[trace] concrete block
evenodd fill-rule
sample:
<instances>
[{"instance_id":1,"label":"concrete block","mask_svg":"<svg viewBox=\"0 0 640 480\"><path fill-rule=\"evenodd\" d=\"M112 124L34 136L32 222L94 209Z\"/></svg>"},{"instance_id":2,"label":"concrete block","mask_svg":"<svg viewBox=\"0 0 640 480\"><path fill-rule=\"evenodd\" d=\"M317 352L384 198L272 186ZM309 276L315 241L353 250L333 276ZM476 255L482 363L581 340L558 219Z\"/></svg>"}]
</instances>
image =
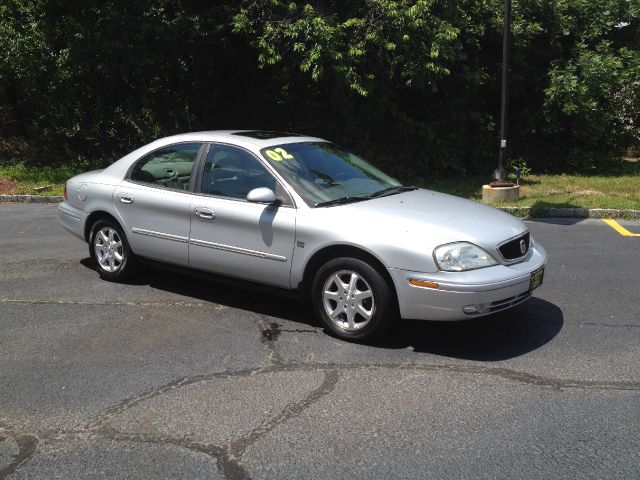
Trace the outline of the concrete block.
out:
<instances>
[{"instance_id":1,"label":"concrete block","mask_svg":"<svg viewBox=\"0 0 640 480\"><path fill-rule=\"evenodd\" d=\"M510 187L493 187L490 185L483 185L482 190L482 202L492 202L506 200L515 201L519 199L519 185L515 185Z\"/></svg>"}]
</instances>

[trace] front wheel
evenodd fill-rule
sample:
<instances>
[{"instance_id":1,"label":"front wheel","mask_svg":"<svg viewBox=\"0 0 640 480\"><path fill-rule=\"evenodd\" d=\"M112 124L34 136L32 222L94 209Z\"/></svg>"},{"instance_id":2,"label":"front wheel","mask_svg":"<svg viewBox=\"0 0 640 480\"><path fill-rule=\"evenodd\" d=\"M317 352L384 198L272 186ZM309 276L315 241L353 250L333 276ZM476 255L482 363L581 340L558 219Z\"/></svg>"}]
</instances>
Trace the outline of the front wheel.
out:
<instances>
[{"instance_id":1,"label":"front wheel","mask_svg":"<svg viewBox=\"0 0 640 480\"><path fill-rule=\"evenodd\" d=\"M320 268L314 278L312 286L312 302L317 316L328 329L338 337L348 340L369 340L383 334L398 316L394 293L388 283L379 271L364 261L354 258L338 258L330 261Z\"/></svg>"},{"instance_id":2,"label":"front wheel","mask_svg":"<svg viewBox=\"0 0 640 480\"><path fill-rule=\"evenodd\" d=\"M128 278L133 274L136 267L136 260L134 255L131 251L126 238L122 230L118 224L111 220L107 219L103 219L95 222L91 229L89 241L89 253L97 268L98 272L103 279L110 281L122 281Z\"/></svg>"}]
</instances>

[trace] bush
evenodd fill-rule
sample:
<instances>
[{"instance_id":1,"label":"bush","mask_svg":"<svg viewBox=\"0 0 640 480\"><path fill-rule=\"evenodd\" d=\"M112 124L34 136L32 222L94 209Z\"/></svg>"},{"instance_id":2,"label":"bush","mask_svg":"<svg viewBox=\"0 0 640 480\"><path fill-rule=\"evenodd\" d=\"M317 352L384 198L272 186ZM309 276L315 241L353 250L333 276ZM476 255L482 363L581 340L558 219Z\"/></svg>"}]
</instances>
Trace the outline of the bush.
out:
<instances>
[{"instance_id":1,"label":"bush","mask_svg":"<svg viewBox=\"0 0 640 480\"><path fill-rule=\"evenodd\" d=\"M258 0L212 2L156 0L83 2L73 5L57 0L4 0L0 7L0 140L30 146L14 152L31 163L50 164L73 161L102 165L155 138L184 131L221 128L253 128L295 131L327 137L341 143L402 177L429 177L444 172L491 174L497 157L502 25L502 0L449 2L416 0L357 0L350 2ZM567 2L563 0L516 0L513 6L513 58L510 89L509 156L525 160L534 170L589 171L606 168L611 159L639 146L640 11L636 1Z\"/></svg>"}]
</instances>

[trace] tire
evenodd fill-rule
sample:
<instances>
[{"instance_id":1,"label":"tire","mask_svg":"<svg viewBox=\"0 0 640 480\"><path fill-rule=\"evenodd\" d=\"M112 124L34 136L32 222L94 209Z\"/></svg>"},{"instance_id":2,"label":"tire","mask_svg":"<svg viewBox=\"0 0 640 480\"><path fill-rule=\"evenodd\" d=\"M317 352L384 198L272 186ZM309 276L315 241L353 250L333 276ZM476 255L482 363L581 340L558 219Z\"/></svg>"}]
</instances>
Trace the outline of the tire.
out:
<instances>
[{"instance_id":1,"label":"tire","mask_svg":"<svg viewBox=\"0 0 640 480\"><path fill-rule=\"evenodd\" d=\"M311 292L312 303L317 317L328 330L336 336L346 340L355 341L371 340L385 333L398 317L398 309L394 292L381 273L363 260L345 257L333 259L321 267L316 274L312 283Z\"/></svg>"},{"instance_id":2,"label":"tire","mask_svg":"<svg viewBox=\"0 0 640 480\"><path fill-rule=\"evenodd\" d=\"M114 221L110 219L102 219L95 222L91 228L89 239L89 254L101 278L108 281L120 282L130 278L134 274L137 267L137 262L135 256L131 250L125 235L120 226Z\"/></svg>"}]
</instances>

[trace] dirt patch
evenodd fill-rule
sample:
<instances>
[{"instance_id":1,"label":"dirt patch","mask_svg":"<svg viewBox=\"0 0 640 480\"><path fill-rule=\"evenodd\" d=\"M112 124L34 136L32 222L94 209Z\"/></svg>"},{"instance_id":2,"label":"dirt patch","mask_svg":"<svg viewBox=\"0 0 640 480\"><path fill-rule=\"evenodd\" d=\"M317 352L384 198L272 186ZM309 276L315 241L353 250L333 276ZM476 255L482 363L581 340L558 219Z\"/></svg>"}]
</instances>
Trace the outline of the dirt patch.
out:
<instances>
[{"instance_id":1,"label":"dirt patch","mask_svg":"<svg viewBox=\"0 0 640 480\"><path fill-rule=\"evenodd\" d=\"M545 190L544 194L549 195L558 195L566 193L566 191L559 189L550 189L546 191Z\"/></svg>"},{"instance_id":2,"label":"dirt patch","mask_svg":"<svg viewBox=\"0 0 640 480\"><path fill-rule=\"evenodd\" d=\"M591 195L601 196L605 194L603 192L591 189L587 189L583 190L577 190L572 193L583 196L593 196Z\"/></svg>"},{"instance_id":3,"label":"dirt patch","mask_svg":"<svg viewBox=\"0 0 640 480\"><path fill-rule=\"evenodd\" d=\"M7 177L0 177L0 194L9 195L13 194L18 186L18 182Z\"/></svg>"}]
</instances>

